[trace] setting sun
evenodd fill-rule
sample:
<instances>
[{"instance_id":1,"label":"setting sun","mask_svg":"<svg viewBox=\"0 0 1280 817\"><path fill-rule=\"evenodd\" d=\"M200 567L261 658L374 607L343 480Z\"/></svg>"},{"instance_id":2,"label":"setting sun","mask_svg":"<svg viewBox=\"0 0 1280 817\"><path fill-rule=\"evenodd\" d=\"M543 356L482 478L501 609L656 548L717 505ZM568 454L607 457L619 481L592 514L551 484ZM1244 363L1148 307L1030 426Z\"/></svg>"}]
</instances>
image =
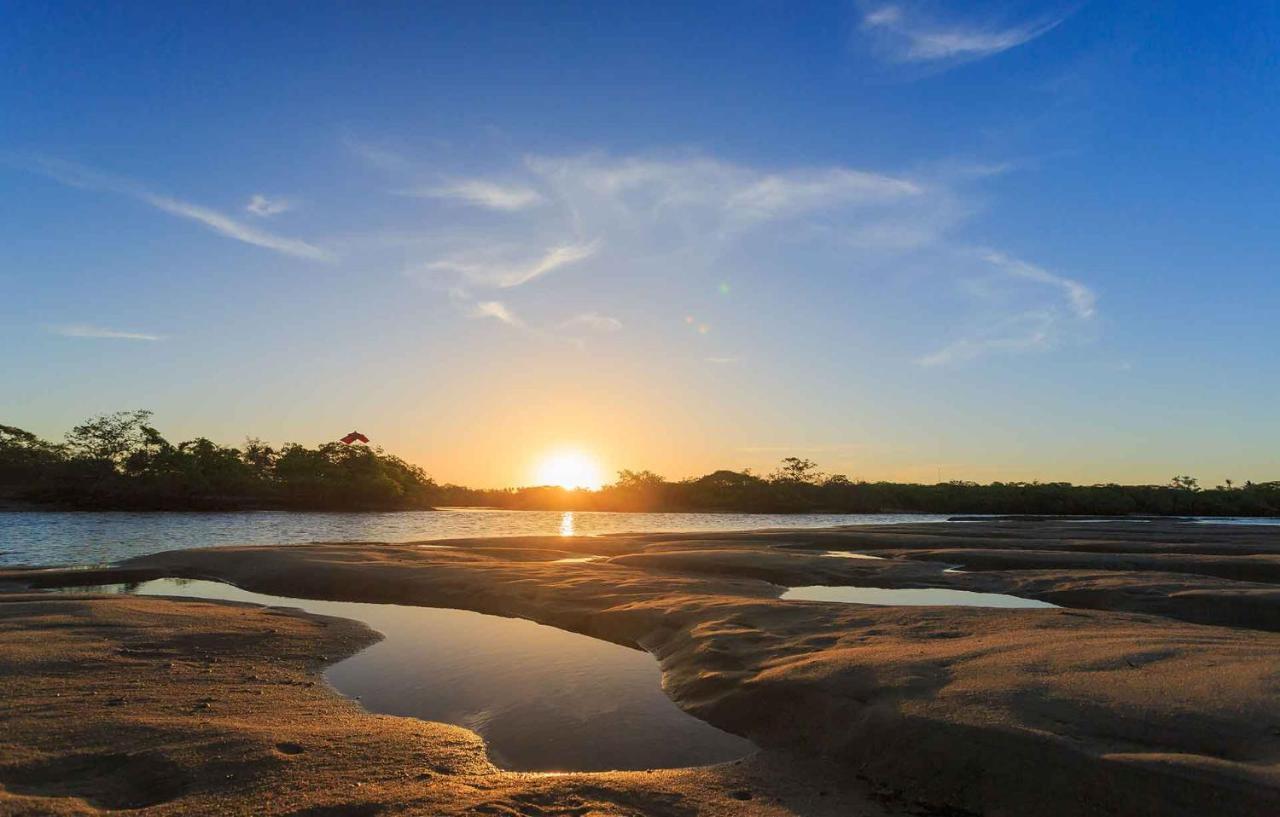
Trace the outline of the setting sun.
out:
<instances>
[{"instance_id":1,"label":"setting sun","mask_svg":"<svg viewBox=\"0 0 1280 817\"><path fill-rule=\"evenodd\" d=\"M599 489L603 483L601 468L592 457L579 451L561 451L550 455L540 462L536 470L536 482L541 485L556 485L567 489L582 488L594 490Z\"/></svg>"}]
</instances>

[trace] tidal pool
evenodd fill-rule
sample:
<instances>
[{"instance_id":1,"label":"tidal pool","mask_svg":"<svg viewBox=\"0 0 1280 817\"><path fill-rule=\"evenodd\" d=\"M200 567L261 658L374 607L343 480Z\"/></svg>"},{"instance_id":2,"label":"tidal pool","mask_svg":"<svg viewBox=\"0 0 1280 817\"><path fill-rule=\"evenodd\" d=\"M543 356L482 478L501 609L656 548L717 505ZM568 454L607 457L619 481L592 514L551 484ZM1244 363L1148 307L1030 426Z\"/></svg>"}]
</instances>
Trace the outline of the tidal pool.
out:
<instances>
[{"instance_id":1,"label":"tidal pool","mask_svg":"<svg viewBox=\"0 0 1280 817\"><path fill-rule=\"evenodd\" d=\"M337 691L357 699L370 711L463 725L484 737L492 762L506 769L529 771L588 771L683 767L721 762L743 757L756 749L748 740L717 729L679 709L662 691L659 667L648 653L524 620L451 609L287 598L249 592L219 582L165 579L119 588L136 594L230 600L302 609L306 612L358 620L385 635L384 640L328 668L323 676Z\"/></svg>"},{"instance_id":2,"label":"tidal pool","mask_svg":"<svg viewBox=\"0 0 1280 817\"><path fill-rule=\"evenodd\" d=\"M900 589L848 586L806 586L790 588L780 596L784 600L821 601L891 606L963 606L1005 608L1053 608L1058 606L1050 603L1003 594L987 593L937 588L922 588Z\"/></svg>"}]
</instances>

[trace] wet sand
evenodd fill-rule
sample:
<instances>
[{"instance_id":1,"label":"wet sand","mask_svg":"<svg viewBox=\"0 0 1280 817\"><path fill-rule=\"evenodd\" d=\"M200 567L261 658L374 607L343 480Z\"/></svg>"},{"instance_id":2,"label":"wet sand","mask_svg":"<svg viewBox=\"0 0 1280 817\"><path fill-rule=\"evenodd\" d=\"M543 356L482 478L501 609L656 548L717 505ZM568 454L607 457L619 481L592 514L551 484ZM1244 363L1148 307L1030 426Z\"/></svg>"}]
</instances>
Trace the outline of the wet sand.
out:
<instances>
[{"instance_id":1,"label":"wet sand","mask_svg":"<svg viewBox=\"0 0 1280 817\"><path fill-rule=\"evenodd\" d=\"M370 543L179 550L133 560L110 570L0 573L0 582L97 584L165 577L214 579L281 596L445 606L528 619L647 650L660 661L668 694L684 709L763 748L743 762L699 769L549 776L508 773L492 768L476 735L456 727L365 713L319 684L318 671L377 638L358 624L279 610L158 598L7 595L0 604L0 814L88 814L143 805L142 814L703 814L1274 815L1280 808L1280 530L1166 522L1093 524L1041 520L868 527L843 530L450 541L445 548ZM1061 605L1050 609L873 606L779 600L786 586L840 584L1013 594ZM886 557L874 560L826 557L832 549ZM557 561L580 555L604 556L590 563Z\"/></svg>"}]
</instances>

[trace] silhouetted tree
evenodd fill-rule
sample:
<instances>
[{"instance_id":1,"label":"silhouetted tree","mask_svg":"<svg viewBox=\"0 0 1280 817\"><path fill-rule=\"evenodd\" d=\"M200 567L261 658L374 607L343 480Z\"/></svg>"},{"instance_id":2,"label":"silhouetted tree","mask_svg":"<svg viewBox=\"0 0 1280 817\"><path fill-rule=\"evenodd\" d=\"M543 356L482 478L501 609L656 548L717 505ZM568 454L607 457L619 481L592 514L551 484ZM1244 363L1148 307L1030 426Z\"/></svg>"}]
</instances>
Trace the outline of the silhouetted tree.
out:
<instances>
[{"instance_id":1,"label":"silhouetted tree","mask_svg":"<svg viewBox=\"0 0 1280 817\"><path fill-rule=\"evenodd\" d=\"M145 410L117 412L97 417L73 428L65 437L74 455L93 459L110 461L115 464L122 464L127 457L146 446L158 446L164 442L159 433L148 424L152 416L152 412Z\"/></svg>"},{"instance_id":2,"label":"silhouetted tree","mask_svg":"<svg viewBox=\"0 0 1280 817\"><path fill-rule=\"evenodd\" d=\"M812 484L822 481L823 476L815 462L807 459L795 457L788 457L783 459L780 465L770 476L770 481L775 483Z\"/></svg>"},{"instance_id":3,"label":"silhouetted tree","mask_svg":"<svg viewBox=\"0 0 1280 817\"><path fill-rule=\"evenodd\" d=\"M652 471L621 470L616 481L597 492L550 487L486 490L436 484L422 469L376 447L348 446L335 442L310 447L291 442L277 449L251 437L240 448L223 446L203 437L172 444L151 425L151 412L131 411L100 416L75 427L64 444L52 444L21 428L0 424L0 500L46 502L85 508L227 508L372 509L425 508L443 504L525 509L586 510L671 510L761 512L912 512L1017 514L1156 514L1280 516L1280 482L1233 482L1205 491L1193 477L1179 474L1166 485L1072 485L1067 483L955 481L933 485L855 482L840 474L824 477L814 461L788 456L766 480L748 470L721 470L672 483Z\"/></svg>"}]
</instances>

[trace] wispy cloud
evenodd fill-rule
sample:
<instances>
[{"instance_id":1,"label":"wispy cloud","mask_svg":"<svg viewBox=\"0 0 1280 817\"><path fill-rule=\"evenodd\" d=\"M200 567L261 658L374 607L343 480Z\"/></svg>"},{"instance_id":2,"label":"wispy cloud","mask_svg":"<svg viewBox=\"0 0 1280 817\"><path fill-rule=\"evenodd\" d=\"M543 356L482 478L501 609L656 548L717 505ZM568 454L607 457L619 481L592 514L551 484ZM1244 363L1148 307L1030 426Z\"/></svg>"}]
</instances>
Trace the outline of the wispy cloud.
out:
<instances>
[{"instance_id":1,"label":"wispy cloud","mask_svg":"<svg viewBox=\"0 0 1280 817\"><path fill-rule=\"evenodd\" d=\"M459 181L444 185L402 191L402 195L453 200L466 204L499 211L518 211L545 203L545 198L536 190L530 187L517 185L504 185L484 180L474 179Z\"/></svg>"},{"instance_id":2,"label":"wispy cloud","mask_svg":"<svg viewBox=\"0 0 1280 817\"><path fill-rule=\"evenodd\" d=\"M354 156L367 165L381 171L389 173L402 173L417 170L417 165L401 153L388 147L367 142L349 137L342 139L343 144Z\"/></svg>"},{"instance_id":3,"label":"wispy cloud","mask_svg":"<svg viewBox=\"0 0 1280 817\"><path fill-rule=\"evenodd\" d=\"M525 161L529 169L585 227L603 218L623 218L634 228L648 224L714 226L720 230L740 230L768 222L786 220L812 212L846 208L875 208L921 197L926 189L916 180L845 167L805 168L780 171L765 171L701 156L667 158L611 157L599 153L573 157L530 157Z\"/></svg>"},{"instance_id":4,"label":"wispy cloud","mask_svg":"<svg viewBox=\"0 0 1280 817\"><path fill-rule=\"evenodd\" d=\"M409 271L411 275L424 272L429 274L450 273L460 276L463 282L472 286L505 289L521 286L565 266L579 262L591 257L598 248L598 241L584 244L566 244L550 248L532 259L512 260L509 253L496 253L492 250L474 251L430 262Z\"/></svg>"},{"instance_id":5,"label":"wispy cloud","mask_svg":"<svg viewBox=\"0 0 1280 817\"><path fill-rule=\"evenodd\" d=\"M483 301L474 303L469 312L470 317L483 319L490 318L511 326L521 327L525 325L504 303L497 301Z\"/></svg>"},{"instance_id":6,"label":"wispy cloud","mask_svg":"<svg viewBox=\"0 0 1280 817\"><path fill-rule=\"evenodd\" d=\"M255 194L245 206L245 210L253 215L265 218L280 214L293 209L294 205L290 200L282 198L273 198L260 194Z\"/></svg>"},{"instance_id":7,"label":"wispy cloud","mask_svg":"<svg viewBox=\"0 0 1280 817\"><path fill-rule=\"evenodd\" d=\"M927 367L936 367L975 359L992 352L1014 352L1042 348L1049 344L1054 321L1053 315L1041 312L1018 315L993 327L977 336L958 339L933 352L918 359L917 364Z\"/></svg>"},{"instance_id":8,"label":"wispy cloud","mask_svg":"<svg viewBox=\"0 0 1280 817\"><path fill-rule=\"evenodd\" d=\"M880 203L920 195L924 190L916 182L884 175L838 167L816 170L804 170L787 173L769 173L733 192L726 203L726 209L748 220L772 220L843 205Z\"/></svg>"},{"instance_id":9,"label":"wispy cloud","mask_svg":"<svg viewBox=\"0 0 1280 817\"><path fill-rule=\"evenodd\" d=\"M559 327L563 329L584 328L602 332L615 332L622 329L622 322L617 318L593 312L588 312L577 315L561 323Z\"/></svg>"},{"instance_id":10,"label":"wispy cloud","mask_svg":"<svg viewBox=\"0 0 1280 817\"><path fill-rule=\"evenodd\" d=\"M981 251L981 258L1014 276L1058 288L1064 293L1072 310L1079 318L1086 319L1092 318L1096 312L1097 296L1090 288L1078 281L1052 273L1045 269L994 250Z\"/></svg>"},{"instance_id":11,"label":"wispy cloud","mask_svg":"<svg viewBox=\"0 0 1280 817\"><path fill-rule=\"evenodd\" d=\"M91 339L105 339L153 342L162 340L163 336L147 333L112 329L86 324L69 324L49 327L51 333L65 337Z\"/></svg>"},{"instance_id":12,"label":"wispy cloud","mask_svg":"<svg viewBox=\"0 0 1280 817\"><path fill-rule=\"evenodd\" d=\"M41 157L18 163L27 169L40 173L68 186L84 189L116 193L132 197L168 214L194 221L223 236L288 255L320 261L333 261L332 255L319 247L301 240L279 236L244 223L211 208L156 193L131 180L103 173L65 161Z\"/></svg>"},{"instance_id":13,"label":"wispy cloud","mask_svg":"<svg viewBox=\"0 0 1280 817\"><path fill-rule=\"evenodd\" d=\"M950 194L921 180L843 166L761 169L698 155L613 157L599 152L573 156L526 156L522 171L496 182L486 175L411 189L411 195L439 197L514 214L512 218L480 228L460 215L456 221L442 212L433 231L409 240L379 241L387 251L403 254L405 275L449 292L464 314L474 315L486 291L521 289L577 264L654 283L692 275L713 265L745 237L774 230L782 242L834 239L860 250L894 252L928 243L957 215ZM532 320L526 327L542 326L552 333L581 329L615 331L616 319L594 314L565 320ZM501 320L495 308L482 315ZM911 223L894 231L893 221Z\"/></svg>"},{"instance_id":14,"label":"wispy cloud","mask_svg":"<svg viewBox=\"0 0 1280 817\"><path fill-rule=\"evenodd\" d=\"M1065 15L1012 24L949 21L932 18L916 5L900 4L879 4L869 7L862 17L862 28L875 37L882 52L892 61L920 63L969 60L992 56L1032 41L1053 29L1065 19Z\"/></svg>"},{"instance_id":15,"label":"wispy cloud","mask_svg":"<svg viewBox=\"0 0 1280 817\"><path fill-rule=\"evenodd\" d=\"M1097 297L1093 290L1081 282L994 250L984 249L968 253L996 272L998 280L973 288L983 298L1008 311L1003 317L984 315L982 327L916 360L918 364L928 367L943 366L979 358L994 352L1018 352L1050 348L1065 338L1089 325L1097 315ZM1030 289L1018 291L1017 284Z\"/></svg>"},{"instance_id":16,"label":"wispy cloud","mask_svg":"<svg viewBox=\"0 0 1280 817\"><path fill-rule=\"evenodd\" d=\"M436 257L412 262L405 269L416 277L452 274L469 287L509 288L524 285L560 268L608 252L609 260L629 266L680 256L680 269L715 258L725 247L752 232L812 220L787 236L802 241L806 231L824 230L861 249L898 250L927 243L959 215L948 192L916 179L839 166L766 171L702 156L654 157L615 157L594 153L567 157L530 156L524 161L527 178L498 185L484 179L469 179L415 191L416 195L443 196L522 215L518 220L480 230L470 225L454 231L442 243L450 248ZM528 257L527 246L548 246L540 255Z\"/></svg>"},{"instance_id":17,"label":"wispy cloud","mask_svg":"<svg viewBox=\"0 0 1280 817\"><path fill-rule=\"evenodd\" d=\"M329 252L305 241L280 236L249 226L213 209L176 199L149 193L142 193L137 196L154 207L168 213L195 221L220 234L233 239L288 255L313 260L329 262L335 260Z\"/></svg>"},{"instance_id":18,"label":"wispy cloud","mask_svg":"<svg viewBox=\"0 0 1280 817\"><path fill-rule=\"evenodd\" d=\"M842 165L762 168L695 153L617 156L593 152L567 156L526 156L522 172L506 171L500 186L487 174L419 191L512 212L513 217L478 227L468 217L443 211L431 233L413 241L397 240L391 251L402 254L405 273L449 292L461 313L523 327L526 331L575 340L573 330L613 331L616 319L592 312L567 319L552 316L569 281L605 291L604 284L580 273L552 291L532 285L575 264L595 275L606 272L627 292L682 293L691 281L726 280L727 270L751 269L753 275L846 276L895 273L930 279L930 304L949 297L938 276L948 276L971 303L945 304L950 319L969 324L969 330L933 340L937 351L916 359L923 366L938 366L1002 350L1049 348L1094 318L1098 299L1086 284L995 250L958 247L951 233L980 206L968 187L1009 169L1004 163L941 162L907 173L884 172ZM735 356L713 354L699 358L712 366L736 363ZM732 333L732 299L716 327ZM690 331L711 335L709 322L688 318ZM925 333L939 321L919 321Z\"/></svg>"}]
</instances>

